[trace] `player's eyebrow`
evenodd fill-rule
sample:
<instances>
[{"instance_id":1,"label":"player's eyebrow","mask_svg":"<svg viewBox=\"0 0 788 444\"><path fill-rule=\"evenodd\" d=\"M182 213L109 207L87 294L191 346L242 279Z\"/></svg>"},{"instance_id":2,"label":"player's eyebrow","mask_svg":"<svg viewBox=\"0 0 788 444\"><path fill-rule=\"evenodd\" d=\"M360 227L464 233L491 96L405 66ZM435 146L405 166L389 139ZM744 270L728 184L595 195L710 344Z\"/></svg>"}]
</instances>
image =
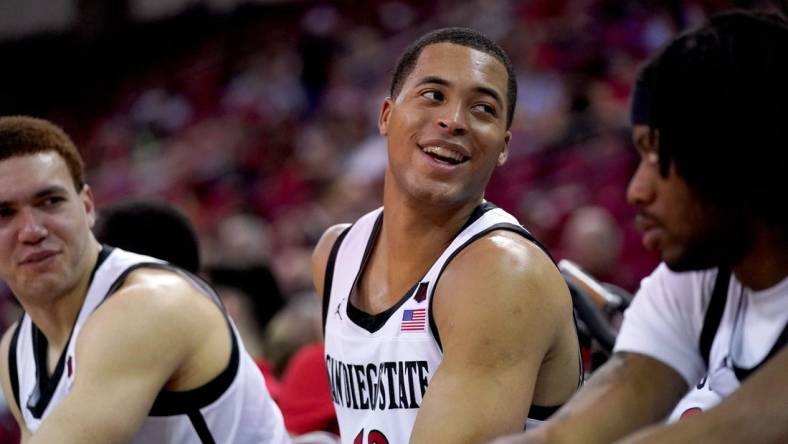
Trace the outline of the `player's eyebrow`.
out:
<instances>
[{"instance_id":1,"label":"player's eyebrow","mask_svg":"<svg viewBox=\"0 0 788 444\"><path fill-rule=\"evenodd\" d=\"M49 196L55 194L62 194L67 193L67 190L63 187L59 185L51 185L40 190L35 193L33 197L37 199Z\"/></svg>"},{"instance_id":2,"label":"player's eyebrow","mask_svg":"<svg viewBox=\"0 0 788 444\"><path fill-rule=\"evenodd\" d=\"M436 84L444 86L449 86L452 84L447 80L437 76L425 76L418 81L416 85L419 86L427 84Z\"/></svg>"},{"instance_id":3,"label":"player's eyebrow","mask_svg":"<svg viewBox=\"0 0 788 444\"><path fill-rule=\"evenodd\" d=\"M44 198L53 195L62 194L66 194L67 190L63 187L59 185L52 185L41 189L37 191L32 195L31 199L36 200ZM14 205L14 202L9 200L10 201L0 201L0 207L9 207Z\"/></svg>"},{"instance_id":4,"label":"player's eyebrow","mask_svg":"<svg viewBox=\"0 0 788 444\"><path fill-rule=\"evenodd\" d=\"M478 85L473 88L475 92L492 97L496 101L499 106L503 107L503 101L499 93L493 88L481 85ZM451 86L451 82L443 78L436 76L425 76L417 82L417 86L428 84L435 84L445 86Z\"/></svg>"}]
</instances>

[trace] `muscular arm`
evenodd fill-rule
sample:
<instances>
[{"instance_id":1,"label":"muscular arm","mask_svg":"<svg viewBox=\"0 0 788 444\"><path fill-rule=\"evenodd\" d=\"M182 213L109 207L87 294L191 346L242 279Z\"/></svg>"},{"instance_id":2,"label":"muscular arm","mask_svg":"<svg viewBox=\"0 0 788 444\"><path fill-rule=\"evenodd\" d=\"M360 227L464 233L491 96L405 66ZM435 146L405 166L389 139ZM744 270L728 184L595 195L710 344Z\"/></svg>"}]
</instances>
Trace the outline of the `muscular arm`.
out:
<instances>
[{"instance_id":1,"label":"muscular arm","mask_svg":"<svg viewBox=\"0 0 788 444\"><path fill-rule=\"evenodd\" d=\"M184 390L198 386L211 378L205 372L215 375L226 365L229 354L229 333L222 315L212 302L194 292L190 285L169 273L151 281L125 287L117 292L92 314L79 335L76 350L76 378L69 394L47 418L31 439L30 443L123 443L132 440L161 389Z\"/></svg>"},{"instance_id":2,"label":"muscular arm","mask_svg":"<svg viewBox=\"0 0 788 444\"><path fill-rule=\"evenodd\" d=\"M550 260L535 246L509 233L495 233L476 242L457 256L442 277L436 292L433 309L445 356L431 381L418 415L411 438L411 443L474 443L523 429L541 365L556 343L562 328L572 324L570 297L563 281ZM577 355L573 354L570 365L577 365Z\"/></svg>"},{"instance_id":3,"label":"muscular arm","mask_svg":"<svg viewBox=\"0 0 788 444\"><path fill-rule=\"evenodd\" d=\"M788 382L788 348L785 348L766 365L755 373L736 391L711 410L684 419L668 426L659 425L648 428L622 442L627 444L656 443L695 443L699 442L736 443L754 442L763 443L782 443L788 441L788 391L785 386Z\"/></svg>"},{"instance_id":4,"label":"muscular arm","mask_svg":"<svg viewBox=\"0 0 788 444\"><path fill-rule=\"evenodd\" d=\"M25 425L15 400L10 380L9 365L8 359L10 347L10 343L17 324L15 323L5 332L0 343L0 382L6 402L18 425L19 425L21 434L21 442L24 443L28 442L30 434Z\"/></svg>"},{"instance_id":5,"label":"muscular arm","mask_svg":"<svg viewBox=\"0 0 788 444\"><path fill-rule=\"evenodd\" d=\"M599 369L571 401L561 409L544 425L523 435L500 440L495 444L536 443L608 443L628 435L634 431L663 419L687 389L686 384L681 376L665 364L646 356L633 353L616 353L603 367Z\"/></svg>"}]
</instances>

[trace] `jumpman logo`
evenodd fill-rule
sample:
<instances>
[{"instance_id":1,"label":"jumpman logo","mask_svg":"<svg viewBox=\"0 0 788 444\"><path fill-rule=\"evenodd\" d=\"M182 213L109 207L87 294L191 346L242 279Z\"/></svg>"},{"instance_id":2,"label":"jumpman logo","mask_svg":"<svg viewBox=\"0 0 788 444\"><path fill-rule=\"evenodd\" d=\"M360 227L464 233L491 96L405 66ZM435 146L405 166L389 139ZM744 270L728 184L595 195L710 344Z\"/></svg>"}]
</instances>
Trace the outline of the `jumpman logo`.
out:
<instances>
[{"instance_id":1,"label":"jumpman logo","mask_svg":"<svg viewBox=\"0 0 788 444\"><path fill-rule=\"evenodd\" d=\"M335 315L339 317L340 320L342 320L341 311L340 313L340 308L344 299L343 297L343 300L336 306Z\"/></svg>"}]
</instances>

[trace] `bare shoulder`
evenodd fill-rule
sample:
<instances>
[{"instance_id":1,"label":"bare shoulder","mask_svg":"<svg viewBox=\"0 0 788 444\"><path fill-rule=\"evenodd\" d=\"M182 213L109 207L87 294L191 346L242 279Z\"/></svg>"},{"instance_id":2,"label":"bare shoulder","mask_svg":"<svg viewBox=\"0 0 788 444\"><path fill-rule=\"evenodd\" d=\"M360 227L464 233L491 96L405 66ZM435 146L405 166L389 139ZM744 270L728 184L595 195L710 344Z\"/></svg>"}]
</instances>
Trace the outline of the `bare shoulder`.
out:
<instances>
[{"instance_id":1,"label":"bare shoulder","mask_svg":"<svg viewBox=\"0 0 788 444\"><path fill-rule=\"evenodd\" d=\"M565 310L571 307L571 299L564 281L557 268L545 251L521 235L510 231L499 230L490 233L477 240L461 251L447 267L439 285L450 288L454 287L452 293L467 294L460 289L468 287L484 290L485 301L503 298L498 302L518 305L525 304L533 308L557 310Z\"/></svg>"},{"instance_id":2,"label":"bare shoulder","mask_svg":"<svg viewBox=\"0 0 788 444\"><path fill-rule=\"evenodd\" d=\"M328 228L323 234L317 244L313 252L312 259L312 273L313 281L318 297L322 298L323 284L327 262L332 249L337 239L351 224L344 223L334 225Z\"/></svg>"},{"instance_id":3,"label":"bare shoulder","mask_svg":"<svg viewBox=\"0 0 788 444\"><path fill-rule=\"evenodd\" d=\"M552 261L540 247L516 233L505 231L495 231L475 241L458 254L447 267L439 281L433 305L433 314L446 349L456 336L461 344L469 331L488 332L488 344L493 342L509 349L516 344L522 344L523 338L532 338L530 345L545 352L550 348L565 326L572 323L571 298L563 279Z\"/></svg>"},{"instance_id":4,"label":"bare shoulder","mask_svg":"<svg viewBox=\"0 0 788 444\"><path fill-rule=\"evenodd\" d=\"M174 344L179 341L186 344L196 341L215 330L215 326L223 326L225 321L220 308L182 275L172 271L149 268L141 268L130 273L123 285L104 302L88 319L80 336L80 343L91 341L106 342L115 331L128 341L114 340L116 346L126 345L134 347L148 339L162 338L165 334Z\"/></svg>"},{"instance_id":5,"label":"bare shoulder","mask_svg":"<svg viewBox=\"0 0 788 444\"><path fill-rule=\"evenodd\" d=\"M114 385L118 380L134 379L140 394L153 395L164 386L172 390L188 389L199 386L221 371L230 355L231 339L225 316L220 307L184 276L170 270L142 268L130 273L124 284L90 315L80 332L76 346L76 355L82 366L75 383L87 393L93 393L88 383ZM141 368L144 374L137 375Z\"/></svg>"},{"instance_id":6,"label":"bare shoulder","mask_svg":"<svg viewBox=\"0 0 788 444\"><path fill-rule=\"evenodd\" d=\"M102 307L116 305L128 309L130 305L134 305L136 310L143 312L157 312L167 317L178 315L198 316L203 311L221 313L210 299L205 297L195 284L183 275L168 269L140 268L130 273L121 287L104 303Z\"/></svg>"}]
</instances>

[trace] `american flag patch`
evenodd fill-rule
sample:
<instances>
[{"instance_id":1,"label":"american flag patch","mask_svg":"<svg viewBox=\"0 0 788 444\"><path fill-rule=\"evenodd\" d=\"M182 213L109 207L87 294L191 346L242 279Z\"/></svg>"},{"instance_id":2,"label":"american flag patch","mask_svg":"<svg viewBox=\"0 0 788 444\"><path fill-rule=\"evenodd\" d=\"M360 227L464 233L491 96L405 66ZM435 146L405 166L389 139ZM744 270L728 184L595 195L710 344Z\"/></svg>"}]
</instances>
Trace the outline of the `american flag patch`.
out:
<instances>
[{"instance_id":1,"label":"american flag patch","mask_svg":"<svg viewBox=\"0 0 788 444\"><path fill-rule=\"evenodd\" d=\"M401 325L401 331L424 331L426 323L426 308L418 308L420 309L404 310Z\"/></svg>"}]
</instances>

